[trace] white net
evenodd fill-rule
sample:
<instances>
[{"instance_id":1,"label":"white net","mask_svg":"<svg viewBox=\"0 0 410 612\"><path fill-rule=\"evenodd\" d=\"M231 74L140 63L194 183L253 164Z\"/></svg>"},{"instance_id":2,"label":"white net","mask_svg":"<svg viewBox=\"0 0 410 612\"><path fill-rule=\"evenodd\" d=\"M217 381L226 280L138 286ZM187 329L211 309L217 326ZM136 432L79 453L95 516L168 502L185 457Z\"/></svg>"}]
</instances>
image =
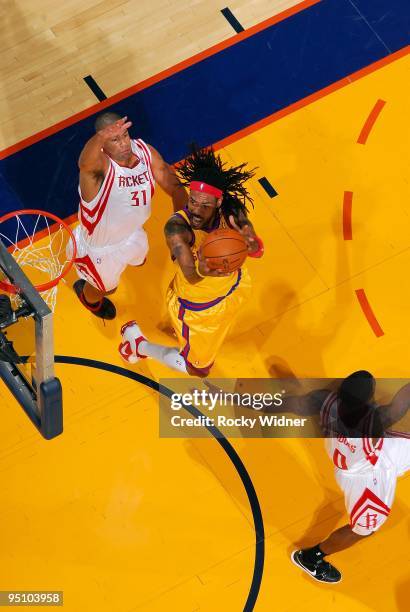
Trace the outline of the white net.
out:
<instances>
[{"instance_id":1,"label":"white net","mask_svg":"<svg viewBox=\"0 0 410 612\"><path fill-rule=\"evenodd\" d=\"M30 280L38 289L42 297L53 312L55 308L57 293L58 282L50 288L42 290L40 286L59 277L70 261L66 251L70 254L72 248L67 248L71 240L71 235L63 224L59 224L44 214L17 214L7 221L7 232L3 234L3 228L0 224L0 237L4 244ZM14 308L21 306L21 297L17 294L11 294L10 298Z\"/></svg>"}]
</instances>

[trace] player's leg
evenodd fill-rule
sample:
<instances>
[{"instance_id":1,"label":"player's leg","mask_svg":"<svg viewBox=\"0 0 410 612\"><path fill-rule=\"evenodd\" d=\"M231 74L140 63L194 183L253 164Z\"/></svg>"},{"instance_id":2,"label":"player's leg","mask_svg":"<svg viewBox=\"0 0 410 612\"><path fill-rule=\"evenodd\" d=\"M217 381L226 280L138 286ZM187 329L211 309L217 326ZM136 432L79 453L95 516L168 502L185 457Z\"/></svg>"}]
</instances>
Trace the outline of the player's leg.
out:
<instances>
[{"instance_id":1,"label":"player's leg","mask_svg":"<svg viewBox=\"0 0 410 612\"><path fill-rule=\"evenodd\" d=\"M202 308L198 303L194 309L187 308L174 292L171 285L167 292L166 300L169 317L176 334L180 349L155 344L147 340L143 335L135 322L123 325L124 334L119 349L120 353L126 360L135 363L140 357L151 357L173 369L197 377L204 377L208 376L216 356L232 324L233 319L243 302L248 292L248 287L243 291L237 291L214 306Z\"/></svg>"},{"instance_id":2,"label":"player's leg","mask_svg":"<svg viewBox=\"0 0 410 612\"><path fill-rule=\"evenodd\" d=\"M144 337L139 327L135 321L130 321L121 328L122 341L118 348L122 358L130 363L135 363L141 359L149 357L161 363L174 370L194 376L203 378L209 375L210 367L200 369L195 367L183 357L179 348L156 344L149 341Z\"/></svg>"},{"instance_id":3,"label":"player's leg","mask_svg":"<svg viewBox=\"0 0 410 612\"><path fill-rule=\"evenodd\" d=\"M119 346L119 351L123 359L131 363L136 363L139 359L143 359L149 357L158 361L174 370L184 373L188 373L187 365L178 348L156 344L148 341L135 321L130 321L121 327L122 342ZM177 314L177 300L173 292L169 287L166 297L167 309L170 316L170 321L178 333L176 334L179 342L183 341Z\"/></svg>"},{"instance_id":4,"label":"player's leg","mask_svg":"<svg viewBox=\"0 0 410 612\"><path fill-rule=\"evenodd\" d=\"M352 546L365 537L372 534L363 535L355 533L348 524L331 533L327 539L313 547L298 550L293 552L291 557L293 562L317 580L322 582L333 583L341 582L341 572L325 559L326 556L346 549Z\"/></svg>"},{"instance_id":5,"label":"player's leg","mask_svg":"<svg viewBox=\"0 0 410 612\"><path fill-rule=\"evenodd\" d=\"M74 283L73 288L77 296L83 305L96 316L105 319L113 319L116 315L116 310L112 302L105 296L115 290L118 284L119 276L122 270L118 262L115 262L109 249L93 249L88 243L84 236L85 229L79 224L74 230L74 234L77 248L77 255L74 261L74 265L80 279ZM116 250L113 246L113 252Z\"/></svg>"},{"instance_id":6,"label":"player's leg","mask_svg":"<svg viewBox=\"0 0 410 612\"><path fill-rule=\"evenodd\" d=\"M114 304L106 297L115 292L120 280L121 275L127 265L139 266L144 263L148 250L148 240L144 230L138 230L120 245L107 245L104 249L92 248L85 242L79 225L75 231L78 253L74 263L80 278L73 287L82 304L97 317L108 319L115 319L116 311Z\"/></svg>"},{"instance_id":7,"label":"player's leg","mask_svg":"<svg viewBox=\"0 0 410 612\"><path fill-rule=\"evenodd\" d=\"M181 354L185 357L189 375L203 377L208 376L219 352L232 326L239 311L249 294L250 288L246 282L243 288L241 287L216 305L202 309L190 309L188 305L182 301L178 306L178 322L181 326L180 338ZM176 327L175 320L172 324Z\"/></svg>"},{"instance_id":8,"label":"player's leg","mask_svg":"<svg viewBox=\"0 0 410 612\"><path fill-rule=\"evenodd\" d=\"M166 296L167 308L170 322L174 329L179 344L179 348L166 346L153 343L147 340L143 334L135 321L130 321L123 326L121 331L122 335L122 341L119 347L119 351L122 357L127 361L131 363L135 363L142 358L149 357L156 360L173 369L194 376L204 377L209 374L210 367L197 367L187 359L188 349L190 346L189 328L187 326L187 317L182 317L180 304L178 299L172 289L169 289ZM206 348L206 344L202 340L201 348ZM195 338L195 343L198 343L198 334ZM212 354L209 363L212 363Z\"/></svg>"},{"instance_id":9,"label":"player's leg","mask_svg":"<svg viewBox=\"0 0 410 612\"><path fill-rule=\"evenodd\" d=\"M81 225L77 225L73 232L77 248L76 258L74 260L74 266L80 279L74 283L73 288L77 296L83 305L91 312L97 316L102 316L106 319L111 319L115 317L115 309L111 302L102 302L106 292L103 280L101 278L98 264L99 260L98 254L93 257L92 251L84 236L85 230ZM71 247L71 241L67 246L67 257L71 258L73 255Z\"/></svg>"},{"instance_id":10,"label":"player's leg","mask_svg":"<svg viewBox=\"0 0 410 612\"><path fill-rule=\"evenodd\" d=\"M367 537L375 532L370 532L366 534L355 533L350 525L346 523L346 525L336 530L329 535L328 538L318 545L323 555L329 555L346 549L352 546L358 542L364 537Z\"/></svg>"},{"instance_id":11,"label":"player's leg","mask_svg":"<svg viewBox=\"0 0 410 612\"><path fill-rule=\"evenodd\" d=\"M117 249L116 256L123 261L125 265L129 265L135 267L140 267L145 264L149 248L147 233L142 228L138 229Z\"/></svg>"},{"instance_id":12,"label":"player's leg","mask_svg":"<svg viewBox=\"0 0 410 612\"><path fill-rule=\"evenodd\" d=\"M74 283L73 288L77 296L85 308L97 317L109 320L115 319L116 311L114 304L105 296L115 291L118 281L116 271L109 268L104 271L104 267L100 270L97 269L92 259L88 254L75 260L75 265L80 278ZM107 288L105 284L107 282L112 285Z\"/></svg>"},{"instance_id":13,"label":"player's leg","mask_svg":"<svg viewBox=\"0 0 410 612\"><path fill-rule=\"evenodd\" d=\"M91 303L95 303L100 301L104 297L114 294L117 288L111 289L113 290L103 292L99 289L86 281L83 290L83 294L87 302Z\"/></svg>"},{"instance_id":14,"label":"player's leg","mask_svg":"<svg viewBox=\"0 0 410 612\"><path fill-rule=\"evenodd\" d=\"M119 347L119 351L123 359L131 363L136 363L139 359L143 359L150 357L179 372L188 373L187 366L177 347L169 347L152 343L148 341L135 321L130 321L122 326L121 331L122 341Z\"/></svg>"},{"instance_id":15,"label":"player's leg","mask_svg":"<svg viewBox=\"0 0 410 612\"><path fill-rule=\"evenodd\" d=\"M88 302L94 303L100 300L104 297L111 295L115 293L117 289L117 287L108 291L103 292L99 289L86 281L86 282L83 288L83 294L87 301Z\"/></svg>"},{"instance_id":16,"label":"player's leg","mask_svg":"<svg viewBox=\"0 0 410 612\"><path fill-rule=\"evenodd\" d=\"M317 580L323 582L335 583L341 581L341 572L325 559L326 556L349 548L378 530L388 517L393 499L397 480L394 471L390 470L384 471L380 470L362 475L347 475L339 471L336 478L344 493L346 508L350 516L350 523L334 531L325 540L313 547L294 551L291 556L293 562Z\"/></svg>"}]
</instances>

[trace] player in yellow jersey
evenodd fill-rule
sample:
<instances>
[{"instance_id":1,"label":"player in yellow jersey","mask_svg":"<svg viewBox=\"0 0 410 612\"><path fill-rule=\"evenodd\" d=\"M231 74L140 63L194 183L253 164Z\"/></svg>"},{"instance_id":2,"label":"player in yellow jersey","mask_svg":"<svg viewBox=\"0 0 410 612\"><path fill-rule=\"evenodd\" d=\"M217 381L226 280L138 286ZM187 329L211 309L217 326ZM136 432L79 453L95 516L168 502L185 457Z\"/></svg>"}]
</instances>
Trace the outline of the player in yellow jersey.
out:
<instances>
[{"instance_id":1,"label":"player in yellow jersey","mask_svg":"<svg viewBox=\"0 0 410 612\"><path fill-rule=\"evenodd\" d=\"M239 309L250 294L251 286L249 274L245 266L234 272L226 274L220 271L210 270L201 253L200 245L206 235L217 228L230 227L240 232L246 240L250 257L262 257L263 245L247 216L247 202L253 203L244 184L255 172L245 169L246 164L228 168L211 148L201 149L193 147L192 154L178 167L178 174L181 184L189 187L188 207L174 214L165 225L166 240L176 267L175 275L168 289L166 299L169 313L179 344L179 348L153 344L146 339L135 321L124 324L121 331L122 339L119 349L123 358L132 364L145 357L153 358L176 370L195 376L205 377L209 374L217 353L227 334Z\"/></svg>"}]
</instances>

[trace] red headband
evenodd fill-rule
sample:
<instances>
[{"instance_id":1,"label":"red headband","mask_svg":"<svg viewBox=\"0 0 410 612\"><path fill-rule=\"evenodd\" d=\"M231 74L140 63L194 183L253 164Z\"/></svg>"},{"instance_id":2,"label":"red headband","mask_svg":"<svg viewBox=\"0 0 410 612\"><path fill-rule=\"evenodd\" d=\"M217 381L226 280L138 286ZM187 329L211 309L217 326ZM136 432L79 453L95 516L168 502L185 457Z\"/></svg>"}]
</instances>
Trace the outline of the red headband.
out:
<instances>
[{"instance_id":1,"label":"red headband","mask_svg":"<svg viewBox=\"0 0 410 612\"><path fill-rule=\"evenodd\" d=\"M192 181L190 184L190 189L194 191L196 191L203 192L216 197L216 198L220 198L223 194L222 190L219 189L206 183L198 181Z\"/></svg>"}]
</instances>

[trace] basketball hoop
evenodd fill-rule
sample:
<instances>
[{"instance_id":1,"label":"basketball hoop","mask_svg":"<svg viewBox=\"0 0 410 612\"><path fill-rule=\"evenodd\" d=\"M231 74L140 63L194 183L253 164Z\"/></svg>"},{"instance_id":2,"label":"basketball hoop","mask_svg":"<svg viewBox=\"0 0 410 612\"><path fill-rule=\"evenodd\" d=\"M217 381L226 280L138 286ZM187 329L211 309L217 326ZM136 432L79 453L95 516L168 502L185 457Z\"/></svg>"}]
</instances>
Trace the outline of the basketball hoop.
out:
<instances>
[{"instance_id":1,"label":"basketball hoop","mask_svg":"<svg viewBox=\"0 0 410 612\"><path fill-rule=\"evenodd\" d=\"M33 209L25 209L8 213L0 217L0 238L8 250L25 273L52 311L55 310L58 283L66 276L73 264L76 254L76 244L72 230L66 223L54 214L44 211ZM22 303L19 294L19 288L11 283L6 275L0 275L0 288L10 294L13 306L18 306Z\"/></svg>"}]
</instances>

